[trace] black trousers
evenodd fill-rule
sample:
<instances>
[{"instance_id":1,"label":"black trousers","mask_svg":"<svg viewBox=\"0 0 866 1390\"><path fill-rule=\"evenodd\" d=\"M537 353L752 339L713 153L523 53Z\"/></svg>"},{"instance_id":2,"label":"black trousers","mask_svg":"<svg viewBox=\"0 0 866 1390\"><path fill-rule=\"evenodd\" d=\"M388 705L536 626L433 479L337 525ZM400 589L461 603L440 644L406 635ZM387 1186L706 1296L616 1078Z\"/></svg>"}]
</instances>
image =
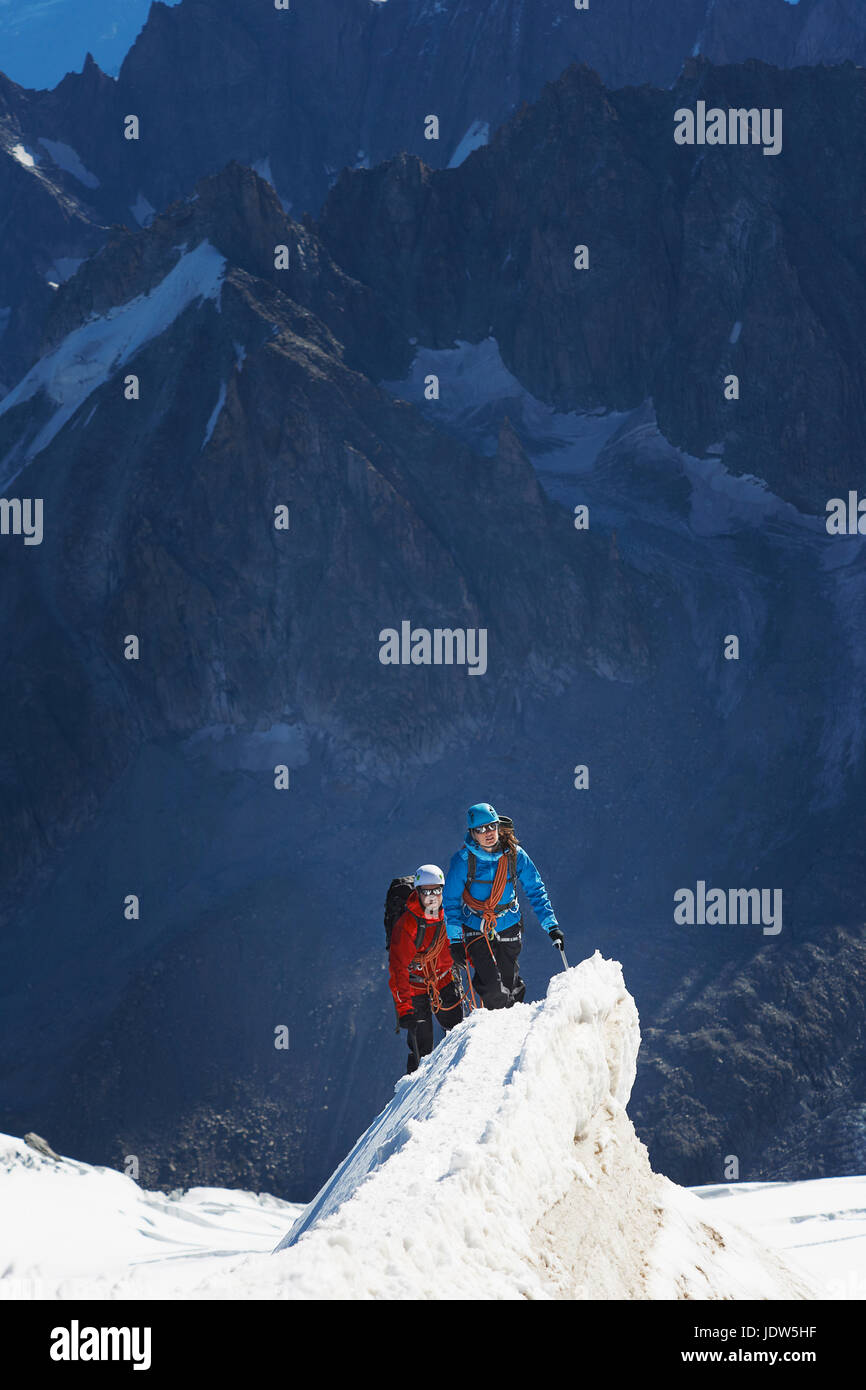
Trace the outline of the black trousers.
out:
<instances>
[{"instance_id":1,"label":"black trousers","mask_svg":"<svg viewBox=\"0 0 866 1390\"><path fill-rule=\"evenodd\" d=\"M524 999L526 986L519 973L518 959L522 944L522 922L518 922L496 935L489 941L482 935L467 938L466 944L467 956L474 968L473 987L487 1009L507 1008Z\"/></svg>"},{"instance_id":2,"label":"black trousers","mask_svg":"<svg viewBox=\"0 0 866 1390\"><path fill-rule=\"evenodd\" d=\"M426 994L415 996L413 1006L413 1020L407 1031L409 1053L406 1071L410 1074L416 1070L421 1058L430 1054L434 1045L433 1013L431 998ZM441 1007L435 1016L446 1032L462 1021L462 1006L457 985L451 980L440 991Z\"/></svg>"}]
</instances>

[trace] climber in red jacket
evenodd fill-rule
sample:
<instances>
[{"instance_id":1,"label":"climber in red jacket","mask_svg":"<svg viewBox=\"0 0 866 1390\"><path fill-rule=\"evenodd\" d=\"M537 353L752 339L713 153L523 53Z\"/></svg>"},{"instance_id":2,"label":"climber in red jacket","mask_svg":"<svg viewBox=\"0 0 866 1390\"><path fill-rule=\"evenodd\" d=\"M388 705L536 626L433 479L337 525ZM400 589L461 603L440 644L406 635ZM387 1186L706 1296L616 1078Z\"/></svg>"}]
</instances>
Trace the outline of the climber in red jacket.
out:
<instances>
[{"instance_id":1,"label":"climber in red jacket","mask_svg":"<svg viewBox=\"0 0 866 1390\"><path fill-rule=\"evenodd\" d=\"M448 943L442 904L444 874L437 865L422 865L413 876L414 887L408 899L406 910L394 924L390 945L390 984L401 1026L406 1028L409 1047L407 1073L415 1072L422 1057L432 1052L434 1043L433 1013L446 1032L462 1020L462 996Z\"/></svg>"}]
</instances>

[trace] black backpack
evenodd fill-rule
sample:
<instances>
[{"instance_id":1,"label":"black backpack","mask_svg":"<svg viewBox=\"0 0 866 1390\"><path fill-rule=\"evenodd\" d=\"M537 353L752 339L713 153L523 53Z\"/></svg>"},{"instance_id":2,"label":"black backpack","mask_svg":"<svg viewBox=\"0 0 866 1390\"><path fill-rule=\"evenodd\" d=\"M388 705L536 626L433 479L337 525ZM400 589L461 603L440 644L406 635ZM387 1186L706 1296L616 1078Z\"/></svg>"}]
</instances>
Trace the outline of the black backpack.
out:
<instances>
[{"instance_id":1,"label":"black backpack","mask_svg":"<svg viewBox=\"0 0 866 1390\"><path fill-rule=\"evenodd\" d=\"M414 888L414 874L393 879L386 894L384 910L384 920L386 951L390 949L391 936L395 923L406 910L409 897ZM469 889L475 876L476 864L476 857L470 852L468 856L468 875L465 888ZM518 879L517 872L516 851L509 852L509 862L516 895ZM506 816L500 816L500 822L513 831L513 820Z\"/></svg>"},{"instance_id":2,"label":"black backpack","mask_svg":"<svg viewBox=\"0 0 866 1390\"><path fill-rule=\"evenodd\" d=\"M386 946L386 951L390 949L391 936L395 923L406 910L409 896L413 890L414 876L410 875L392 880L386 895L384 910L384 922Z\"/></svg>"}]
</instances>

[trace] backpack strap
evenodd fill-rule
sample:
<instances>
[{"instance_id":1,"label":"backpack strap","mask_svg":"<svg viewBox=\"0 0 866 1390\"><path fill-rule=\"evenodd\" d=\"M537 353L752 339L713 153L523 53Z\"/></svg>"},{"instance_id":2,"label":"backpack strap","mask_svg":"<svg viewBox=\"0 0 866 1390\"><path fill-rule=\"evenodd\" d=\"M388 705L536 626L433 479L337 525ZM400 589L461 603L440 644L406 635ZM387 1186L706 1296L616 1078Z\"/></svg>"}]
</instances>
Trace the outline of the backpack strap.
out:
<instances>
[{"instance_id":1,"label":"backpack strap","mask_svg":"<svg viewBox=\"0 0 866 1390\"><path fill-rule=\"evenodd\" d=\"M430 959L437 955L445 934L446 928L444 918L438 925L432 941L426 951L423 952L422 959ZM423 929L419 936L416 936L416 945L420 951L420 944L430 922L423 922L421 925Z\"/></svg>"},{"instance_id":2,"label":"backpack strap","mask_svg":"<svg viewBox=\"0 0 866 1390\"><path fill-rule=\"evenodd\" d=\"M422 952L422 945L424 937L431 923L430 919L416 917L416 924L415 941L416 955L420 955L422 959L428 958L437 953L446 929L444 917L438 924L436 932L428 948Z\"/></svg>"},{"instance_id":3,"label":"backpack strap","mask_svg":"<svg viewBox=\"0 0 866 1390\"><path fill-rule=\"evenodd\" d=\"M507 853L514 890L514 895L516 900L518 887L517 862L517 847L512 847ZM475 878L477 861L473 851L467 851L467 876L465 884L466 891L470 892L470 886Z\"/></svg>"},{"instance_id":4,"label":"backpack strap","mask_svg":"<svg viewBox=\"0 0 866 1390\"><path fill-rule=\"evenodd\" d=\"M477 860L475 855L471 850L467 850L467 876L465 884L465 890L469 893L471 884L473 883L476 875Z\"/></svg>"}]
</instances>

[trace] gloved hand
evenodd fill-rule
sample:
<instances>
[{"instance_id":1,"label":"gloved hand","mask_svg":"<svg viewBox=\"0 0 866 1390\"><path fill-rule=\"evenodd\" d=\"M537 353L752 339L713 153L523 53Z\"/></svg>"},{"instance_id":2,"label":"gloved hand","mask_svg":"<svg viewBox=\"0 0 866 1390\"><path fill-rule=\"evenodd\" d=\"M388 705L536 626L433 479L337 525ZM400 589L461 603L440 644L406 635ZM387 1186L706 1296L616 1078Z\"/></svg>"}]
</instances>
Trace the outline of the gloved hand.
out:
<instances>
[{"instance_id":1,"label":"gloved hand","mask_svg":"<svg viewBox=\"0 0 866 1390\"><path fill-rule=\"evenodd\" d=\"M549 934L551 941L557 948L562 949L564 948L564 934L558 926L550 930Z\"/></svg>"},{"instance_id":2,"label":"gloved hand","mask_svg":"<svg viewBox=\"0 0 866 1390\"><path fill-rule=\"evenodd\" d=\"M460 942L449 941L450 952L455 965L466 965L466 954L465 947L462 941Z\"/></svg>"},{"instance_id":3,"label":"gloved hand","mask_svg":"<svg viewBox=\"0 0 866 1390\"><path fill-rule=\"evenodd\" d=\"M414 1012L411 1011L399 1017L399 1025L401 1029L408 1029L414 1025L415 1021Z\"/></svg>"}]
</instances>

